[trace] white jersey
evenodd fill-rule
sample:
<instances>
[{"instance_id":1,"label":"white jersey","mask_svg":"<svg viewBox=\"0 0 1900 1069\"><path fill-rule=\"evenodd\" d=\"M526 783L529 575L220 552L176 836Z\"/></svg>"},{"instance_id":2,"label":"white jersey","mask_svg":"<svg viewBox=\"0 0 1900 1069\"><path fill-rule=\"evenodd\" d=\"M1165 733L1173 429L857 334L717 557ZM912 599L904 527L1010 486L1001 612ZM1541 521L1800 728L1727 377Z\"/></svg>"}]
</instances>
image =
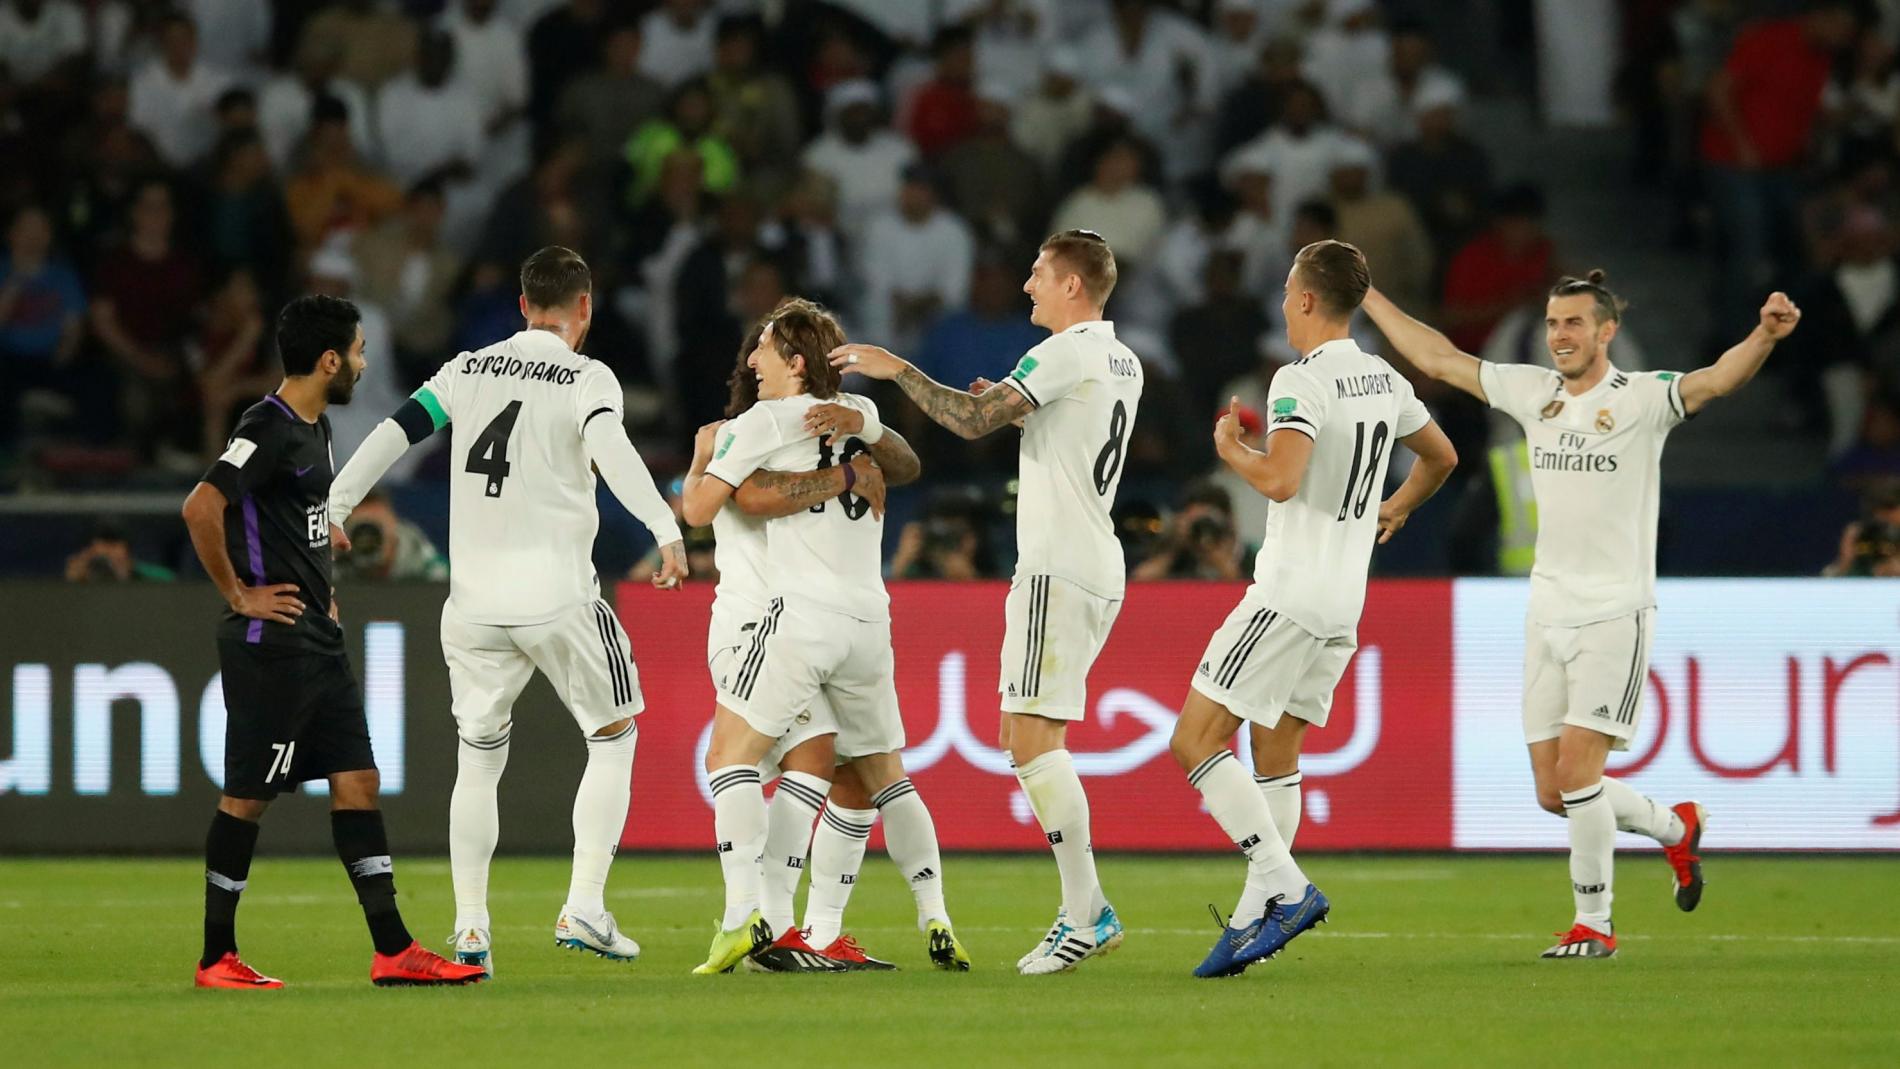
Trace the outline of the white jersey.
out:
<instances>
[{"instance_id":1,"label":"white jersey","mask_svg":"<svg viewBox=\"0 0 1900 1069\"><path fill-rule=\"evenodd\" d=\"M798 606L810 606L867 621L889 621L889 600L881 573L883 521L871 511L869 501L855 494L845 494L795 514L766 523L766 552L763 571L770 593ZM875 416L874 403L858 395L842 394L828 400L801 395L760 402L722 427L718 446L706 473L736 488L757 470L805 472L849 462L868 449L859 438L849 436L842 443L808 434L802 424L810 407L829 401L855 406ZM721 512L738 508L728 503Z\"/></svg>"},{"instance_id":2,"label":"white jersey","mask_svg":"<svg viewBox=\"0 0 1900 1069\"><path fill-rule=\"evenodd\" d=\"M1037 407L1024 418L1019 467L1017 576L1050 575L1066 579L1099 597L1120 600L1125 590L1125 560L1110 519L1145 379L1139 358L1117 339L1111 321L1088 321L1052 335L1029 351L1005 381Z\"/></svg>"},{"instance_id":3,"label":"white jersey","mask_svg":"<svg viewBox=\"0 0 1900 1069\"><path fill-rule=\"evenodd\" d=\"M1251 595L1316 637L1326 639L1353 636L1363 610L1369 560L1377 536L1377 518L1390 459L1397 440L1419 432L1431 419L1408 381L1379 356L1364 352L1351 338L1326 342L1276 373L1270 384L1268 431L1293 430L1313 438L1313 449L1298 491L1287 502L1270 505Z\"/></svg>"},{"instance_id":4,"label":"white jersey","mask_svg":"<svg viewBox=\"0 0 1900 1069\"><path fill-rule=\"evenodd\" d=\"M582 430L594 416L622 420L623 396L615 374L605 365L572 351L558 334L542 330L525 330L502 342L449 360L414 396L438 423L452 424L450 522L451 598L458 613L471 623L508 626L542 623L598 596L599 585L591 557L597 530L596 477L583 443Z\"/></svg>"},{"instance_id":5,"label":"white jersey","mask_svg":"<svg viewBox=\"0 0 1900 1069\"><path fill-rule=\"evenodd\" d=\"M1538 519L1529 613L1532 620L1550 626L1575 627L1632 614L1655 604L1655 567L1661 455L1667 433L1686 419L1677 372L1627 373L1612 367L1597 385L1580 396L1567 393L1560 373L1539 366L1480 364L1480 382L1489 404L1520 422L1527 436Z\"/></svg>"},{"instance_id":6,"label":"white jersey","mask_svg":"<svg viewBox=\"0 0 1900 1069\"><path fill-rule=\"evenodd\" d=\"M733 599L761 610L768 604L771 594L765 578L767 566L767 520L746 514L735 505L728 505L716 513L712 524L715 541L715 563L719 576L715 591L715 600Z\"/></svg>"}]
</instances>

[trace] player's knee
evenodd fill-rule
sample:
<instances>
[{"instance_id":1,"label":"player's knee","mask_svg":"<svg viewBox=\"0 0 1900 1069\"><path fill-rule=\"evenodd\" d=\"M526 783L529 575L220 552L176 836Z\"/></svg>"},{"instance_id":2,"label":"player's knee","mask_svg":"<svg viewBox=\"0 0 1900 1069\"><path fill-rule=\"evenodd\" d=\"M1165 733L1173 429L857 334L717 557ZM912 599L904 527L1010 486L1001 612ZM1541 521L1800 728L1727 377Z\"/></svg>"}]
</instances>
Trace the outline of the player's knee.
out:
<instances>
[{"instance_id":1,"label":"player's knee","mask_svg":"<svg viewBox=\"0 0 1900 1069\"><path fill-rule=\"evenodd\" d=\"M333 809L376 809L380 789L380 773L375 768L336 774L330 777L330 784Z\"/></svg>"},{"instance_id":2,"label":"player's knee","mask_svg":"<svg viewBox=\"0 0 1900 1069\"><path fill-rule=\"evenodd\" d=\"M1541 787L1536 792L1538 805L1546 811L1556 815L1564 815L1564 807L1562 801L1561 792L1553 788L1545 788Z\"/></svg>"},{"instance_id":3,"label":"player's knee","mask_svg":"<svg viewBox=\"0 0 1900 1069\"><path fill-rule=\"evenodd\" d=\"M237 798L225 796L220 799L219 810L238 819L254 823L258 822L269 805L268 801L256 799Z\"/></svg>"},{"instance_id":4,"label":"player's knee","mask_svg":"<svg viewBox=\"0 0 1900 1069\"><path fill-rule=\"evenodd\" d=\"M625 717L594 732L594 737L604 739L624 732L633 721L633 717Z\"/></svg>"}]
</instances>

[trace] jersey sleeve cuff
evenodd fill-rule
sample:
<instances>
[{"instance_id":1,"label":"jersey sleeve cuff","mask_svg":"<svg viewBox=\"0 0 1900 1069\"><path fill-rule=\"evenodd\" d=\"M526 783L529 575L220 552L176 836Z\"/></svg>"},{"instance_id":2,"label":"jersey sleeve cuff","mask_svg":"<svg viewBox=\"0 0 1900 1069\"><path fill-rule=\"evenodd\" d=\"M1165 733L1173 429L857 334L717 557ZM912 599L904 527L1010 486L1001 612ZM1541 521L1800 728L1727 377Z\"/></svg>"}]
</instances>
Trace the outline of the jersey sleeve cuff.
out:
<instances>
[{"instance_id":1,"label":"jersey sleeve cuff","mask_svg":"<svg viewBox=\"0 0 1900 1069\"><path fill-rule=\"evenodd\" d=\"M226 462L218 460L202 477L200 481L210 485L216 489L230 502L234 502L242 495L241 478L239 470Z\"/></svg>"},{"instance_id":2,"label":"jersey sleeve cuff","mask_svg":"<svg viewBox=\"0 0 1900 1069\"><path fill-rule=\"evenodd\" d=\"M1283 430L1294 430L1316 440L1317 434L1317 428L1306 418L1296 415L1290 415L1275 419L1269 424L1268 431L1269 435L1274 431Z\"/></svg>"},{"instance_id":3,"label":"jersey sleeve cuff","mask_svg":"<svg viewBox=\"0 0 1900 1069\"><path fill-rule=\"evenodd\" d=\"M1030 388L1021 380L1012 376L1003 380L1004 384L1014 388L1036 408L1041 408L1041 403Z\"/></svg>"},{"instance_id":4,"label":"jersey sleeve cuff","mask_svg":"<svg viewBox=\"0 0 1900 1069\"><path fill-rule=\"evenodd\" d=\"M1666 384L1666 396L1672 412L1678 422L1690 420L1694 416L1687 412L1681 394L1682 376L1677 376L1670 379Z\"/></svg>"}]
</instances>

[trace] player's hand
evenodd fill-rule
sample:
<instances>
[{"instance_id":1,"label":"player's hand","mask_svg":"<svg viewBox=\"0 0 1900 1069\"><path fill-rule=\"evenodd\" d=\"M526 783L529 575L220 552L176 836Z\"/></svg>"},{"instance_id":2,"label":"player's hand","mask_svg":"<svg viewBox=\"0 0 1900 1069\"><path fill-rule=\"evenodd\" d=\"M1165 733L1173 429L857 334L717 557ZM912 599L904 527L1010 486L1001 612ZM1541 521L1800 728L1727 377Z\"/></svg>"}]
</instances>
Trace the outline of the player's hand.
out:
<instances>
[{"instance_id":1,"label":"player's hand","mask_svg":"<svg viewBox=\"0 0 1900 1069\"><path fill-rule=\"evenodd\" d=\"M847 344L834 349L829 355L830 363L844 373L854 372L875 379L888 381L894 379L903 371L910 366L908 362L885 349L867 344Z\"/></svg>"},{"instance_id":2,"label":"player's hand","mask_svg":"<svg viewBox=\"0 0 1900 1069\"><path fill-rule=\"evenodd\" d=\"M722 419L704 425L696 432L694 442L694 466L702 466L711 459L718 433L726 421Z\"/></svg>"},{"instance_id":3,"label":"player's hand","mask_svg":"<svg viewBox=\"0 0 1900 1069\"><path fill-rule=\"evenodd\" d=\"M1760 311L1762 329L1775 341L1780 341L1789 335L1799 323L1801 311L1784 292L1776 291L1770 295Z\"/></svg>"},{"instance_id":4,"label":"player's hand","mask_svg":"<svg viewBox=\"0 0 1900 1069\"><path fill-rule=\"evenodd\" d=\"M296 593L298 588L295 584L286 583L257 587L241 587L231 606L234 611L245 617L293 625L304 610L304 605Z\"/></svg>"},{"instance_id":5,"label":"player's hand","mask_svg":"<svg viewBox=\"0 0 1900 1069\"><path fill-rule=\"evenodd\" d=\"M866 417L863 412L853 407L836 403L825 403L809 407L804 418L804 428L806 432L821 437L854 434L863 431Z\"/></svg>"},{"instance_id":6,"label":"player's hand","mask_svg":"<svg viewBox=\"0 0 1900 1069\"><path fill-rule=\"evenodd\" d=\"M1379 544L1388 543L1391 537L1404 527L1409 519L1410 512L1398 508L1390 498L1381 503L1378 513Z\"/></svg>"},{"instance_id":7,"label":"player's hand","mask_svg":"<svg viewBox=\"0 0 1900 1069\"><path fill-rule=\"evenodd\" d=\"M882 471L868 455L860 455L852 460L851 467L856 471L856 479L852 492L869 502L874 517L880 519L884 516L887 488Z\"/></svg>"},{"instance_id":8,"label":"player's hand","mask_svg":"<svg viewBox=\"0 0 1900 1069\"><path fill-rule=\"evenodd\" d=\"M1224 457L1231 455L1232 451L1243 447L1240 441L1240 422L1238 412L1241 403L1237 396L1230 398L1230 406L1217 420L1214 430L1214 443L1218 454Z\"/></svg>"},{"instance_id":9,"label":"player's hand","mask_svg":"<svg viewBox=\"0 0 1900 1069\"><path fill-rule=\"evenodd\" d=\"M333 552L333 558L348 554L352 548L352 544L345 530L341 527L333 523L330 526L330 542Z\"/></svg>"},{"instance_id":10,"label":"player's hand","mask_svg":"<svg viewBox=\"0 0 1900 1069\"><path fill-rule=\"evenodd\" d=\"M655 588L662 590L678 590L690 573L683 546L683 541L675 541L660 548L662 563L660 570L652 574L651 581Z\"/></svg>"}]
</instances>

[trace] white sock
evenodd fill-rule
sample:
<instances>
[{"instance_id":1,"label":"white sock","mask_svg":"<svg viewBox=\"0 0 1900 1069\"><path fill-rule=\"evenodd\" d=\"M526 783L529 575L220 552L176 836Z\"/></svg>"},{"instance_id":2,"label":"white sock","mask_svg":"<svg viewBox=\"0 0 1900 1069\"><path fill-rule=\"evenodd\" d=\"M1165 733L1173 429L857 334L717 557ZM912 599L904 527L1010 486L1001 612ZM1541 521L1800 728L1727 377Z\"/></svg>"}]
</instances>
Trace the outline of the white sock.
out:
<instances>
[{"instance_id":1,"label":"white sock","mask_svg":"<svg viewBox=\"0 0 1900 1069\"><path fill-rule=\"evenodd\" d=\"M576 795L572 817L574 837L574 859L567 906L593 915L605 911L604 894L605 883L626 824L630 801L631 779L637 740L637 722L630 722L624 730L610 737L589 736L587 740L587 763Z\"/></svg>"},{"instance_id":2,"label":"white sock","mask_svg":"<svg viewBox=\"0 0 1900 1069\"><path fill-rule=\"evenodd\" d=\"M1055 856L1061 879L1063 902L1071 926L1091 925L1105 904L1091 850L1088 801L1068 750L1052 750L1018 767L1017 775Z\"/></svg>"},{"instance_id":3,"label":"white sock","mask_svg":"<svg viewBox=\"0 0 1900 1069\"><path fill-rule=\"evenodd\" d=\"M812 946L821 950L837 939L842 930L843 917L862 863L869 835L878 811L849 809L827 804L812 839L810 864L811 884L806 906L805 926L809 931L808 940Z\"/></svg>"},{"instance_id":4,"label":"white sock","mask_svg":"<svg viewBox=\"0 0 1900 1069\"><path fill-rule=\"evenodd\" d=\"M1647 836L1666 846L1672 846L1680 842L1686 832L1683 822L1676 813L1618 780L1606 777L1600 781L1619 830Z\"/></svg>"},{"instance_id":5,"label":"white sock","mask_svg":"<svg viewBox=\"0 0 1900 1069\"><path fill-rule=\"evenodd\" d=\"M1229 922L1231 927L1241 927L1265 915L1269 900L1277 894L1289 902L1299 900L1308 884L1276 827L1264 797L1233 753L1223 748L1200 763L1188 776L1190 784L1200 791L1212 816L1249 861L1246 883Z\"/></svg>"},{"instance_id":6,"label":"white sock","mask_svg":"<svg viewBox=\"0 0 1900 1069\"><path fill-rule=\"evenodd\" d=\"M933 818L910 780L904 778L879 791L872 799L885 824L887 852L909 884L916 902L920 932L932 919L950 924L944 898L941 852Z\"/></svg>"},{"instance_id":7,"label":"white sock","mask_svg":"<svg viewBox=\"0 0 1900 1069\"><path fill-rule=\"evenodd\" d=\"M1583 789L1562 793L1570 841L1570 870L1576 906L1576 922L1605 933L1611 933L1611 911L1614 856L1615 817L1600 781Z\"/></svg>"},{"instance_id":8,"label":"white sock","mask_svg":"<svg viewBox=\"0 0 1900 1069\"><path fill-rule=\"evenodd\" d=\"M498 739L475 744L460 739L457 754L458 771L450 802L450 848L451 870L456 906L456 931L468 928L490 929L487 896L490 864L499 836L497 788L508 759L509 735L505 733Z\"/></svg>"},{"instance_id":9,"label":"white sock","mask_svg":"<svg viewBox=\"0 0 1900 1069\"><path fill-rule=\"evenodd\" d=\"M768 806L768 828L762 859L761 908L764 918L776 933L782 933L795 925L794 901L812 841L814 823L824 805L830 782L814 775L793 770L782 774Z\"/></svg>"},{"instance_id":10,"label":"white sock","mask_svg":"<svg viewBox=\"0 0 1900 1069\"><path fill-rule=\"evenodd\" d=\"M1254 781L1266 801L1275 826L1288 849L1292 848L1301 819L1302 799L1301 791L1302 773L1296 770L1290 774L1268 777L1255 774Z\"/></svg>"},{"instance_id":11,"label":"white sock","mask_svg":"<svg viewBox=\"0 0 1900 1069\"><path fill-rule=\"evenodd\" d=\"M726 892L722 929L729 931L742 926L760 905L761 871L759 861L766 837L767 821L759 770L753 765L730 765L712 771L709 776L714 808L716 846L721 864Z\"/></svg>"}]
</instances>

